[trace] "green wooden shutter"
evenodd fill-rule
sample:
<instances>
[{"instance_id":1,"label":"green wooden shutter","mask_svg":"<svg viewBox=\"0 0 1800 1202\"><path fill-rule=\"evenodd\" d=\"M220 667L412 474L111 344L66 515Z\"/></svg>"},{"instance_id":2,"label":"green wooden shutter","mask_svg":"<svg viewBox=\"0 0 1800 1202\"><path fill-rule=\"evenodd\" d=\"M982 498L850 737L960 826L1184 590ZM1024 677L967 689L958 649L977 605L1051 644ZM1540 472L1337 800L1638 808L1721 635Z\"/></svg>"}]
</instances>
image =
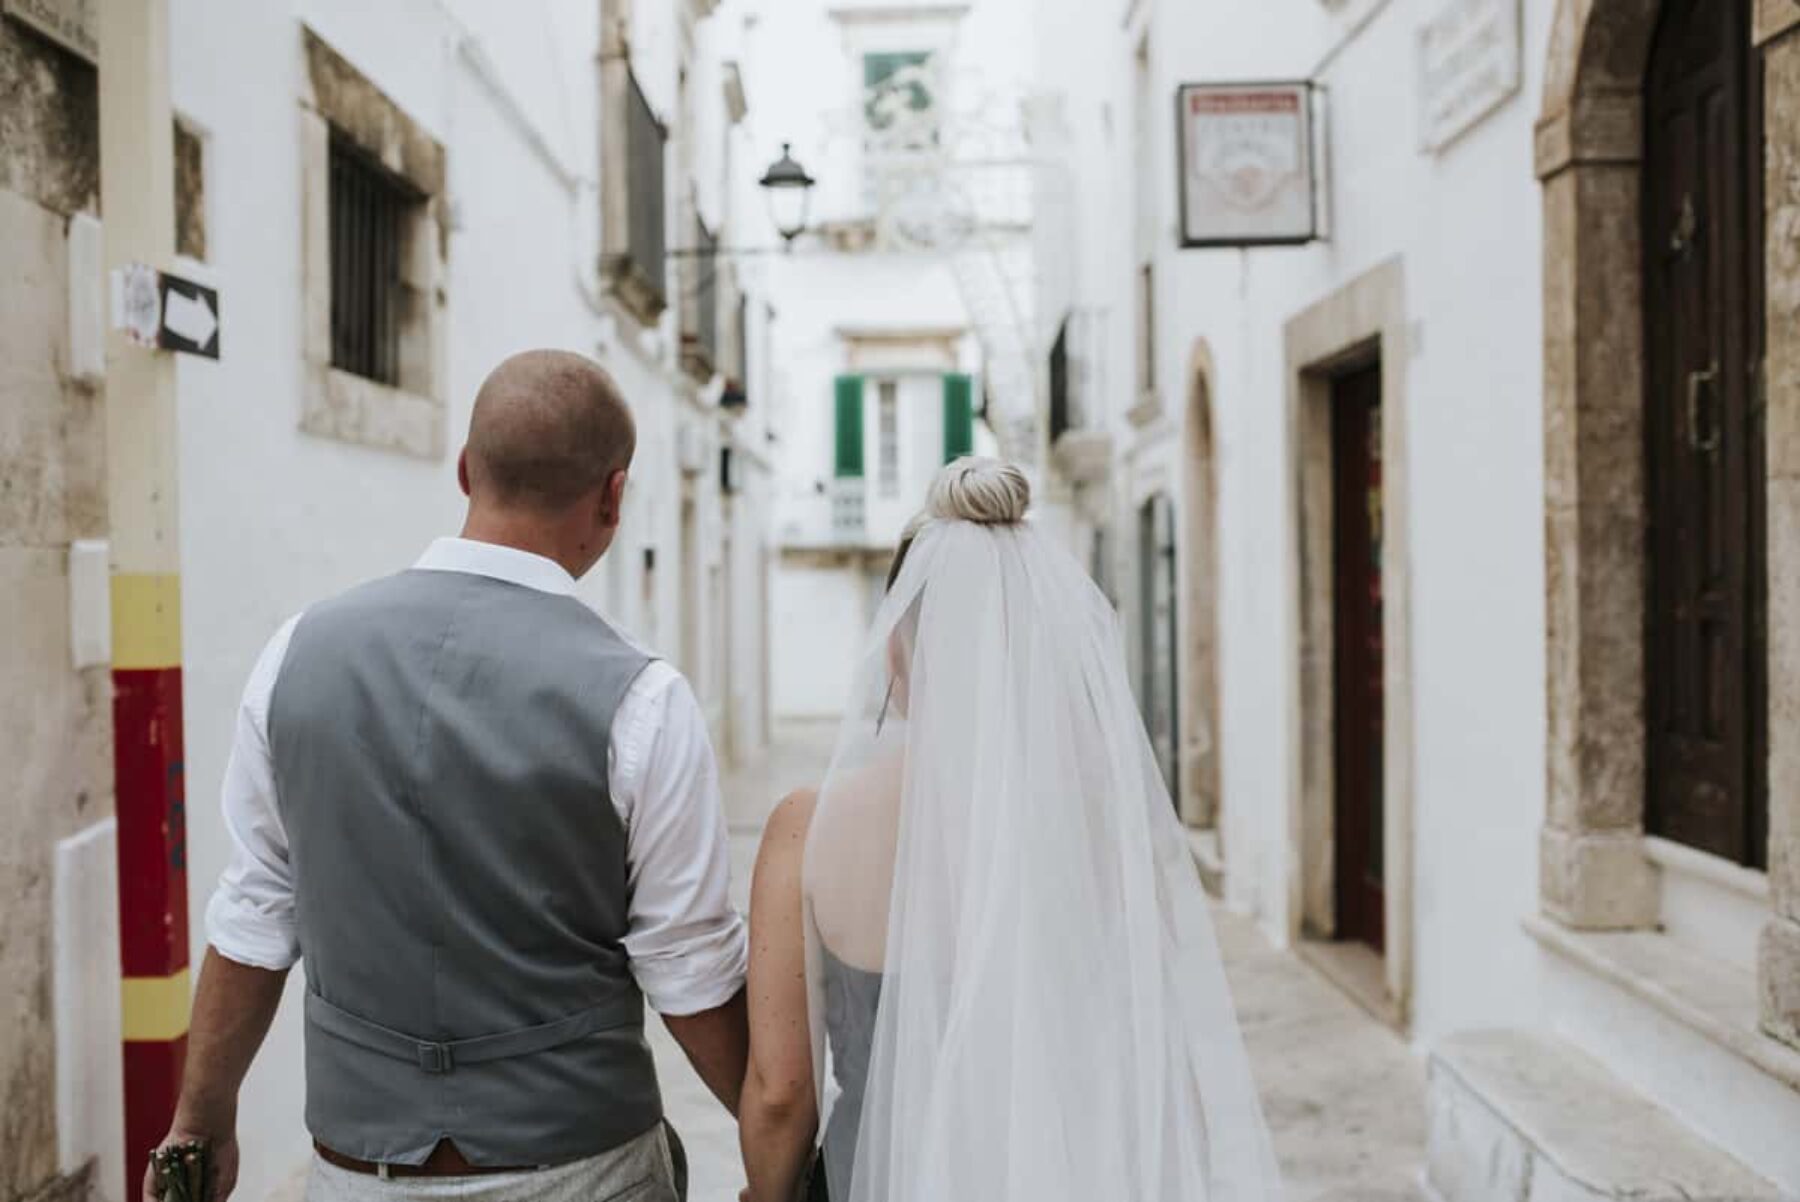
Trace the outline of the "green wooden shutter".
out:
<instances>
[{"instance_id":1,"label":"green wooden shutter","mask_svg":"<svg viewBox=\"0 0 1800 1202\"><path fill-rule=\"evenodd\" d=\"M864 432L863 377L854 375L837 376L835 384L835 475L839 478L862 478L864 474Z\"/></svg>"},{"instance_id":2,"label":"green wooden shutter","mask_svg":"<svg viewBox=\"0 0 1800 1202\"><path fill-rule=\"evenodd\" d=\"M974 416L971 377L963 374L950 374L943 378L944 436L944 461L948 463L960 457L972 454L974 448L973 429Z\"/></svg>"}]
</instances>

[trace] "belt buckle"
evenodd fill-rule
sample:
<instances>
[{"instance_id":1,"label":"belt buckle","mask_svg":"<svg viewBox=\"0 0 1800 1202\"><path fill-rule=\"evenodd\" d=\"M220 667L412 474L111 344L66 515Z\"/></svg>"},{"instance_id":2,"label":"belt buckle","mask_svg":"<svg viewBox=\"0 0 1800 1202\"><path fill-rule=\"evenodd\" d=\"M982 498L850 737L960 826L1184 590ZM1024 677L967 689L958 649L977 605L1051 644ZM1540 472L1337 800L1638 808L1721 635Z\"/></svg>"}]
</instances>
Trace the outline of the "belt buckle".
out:
<instances>
[{"instance_id":1,"label":"belt buckle","mask_svg":"<svg viewBox=\"0 0 1800 1202\"><path fill-rule=\"evenodd\" d=\"M451 1073L455 1067L453 1051L450 1045L442 1043L419 1043L417 1049L419 1066L425 1073L437 1075Z\"/></svg>"}]
</instances>

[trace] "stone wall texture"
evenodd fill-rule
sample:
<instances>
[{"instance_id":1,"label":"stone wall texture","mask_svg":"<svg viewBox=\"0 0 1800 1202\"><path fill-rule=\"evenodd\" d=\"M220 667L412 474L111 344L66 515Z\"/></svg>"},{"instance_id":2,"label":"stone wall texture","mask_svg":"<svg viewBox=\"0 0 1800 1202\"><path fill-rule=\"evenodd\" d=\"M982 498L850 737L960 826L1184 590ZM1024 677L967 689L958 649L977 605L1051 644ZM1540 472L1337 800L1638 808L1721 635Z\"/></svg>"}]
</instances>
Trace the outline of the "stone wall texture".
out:
<instances>
[{"instance_id":1,"label":"stone wall texture","mask_svg":"<svg viewBox=\"0 0 1800 1202\"><path fill-rule=\"evenodd\" d=\"M1800 1047L1800 724L1800 555L1800 303L1800 4L1784 24L1766 3L1759 12L1759 34L1768 35L1779 26L1781 35L1765 44L1766 381L1768 460L1770 767L1770 884L1775 913L1763 940L1760 964L1762 1015L1765 1030L1786 1042Z\"/></svg>"},{"instance_id":2,"label":"stone wall texture","mask_svg":"<svg viewBox=\"0 0 1800 1202\"><path fill-rule=\"evenodd\" d=\"M55 1120L55 1017L52 1011L52 866L55 843L112 811L110 684L105 668L74 672L69 652L67 560L70 540L104 535L106 516L102 396L65 380L68 298L67 215L96 208L98 178L96 93L93 69L6 20L0 22L0 163L0 350L0 631L0 681L0 763L7 765L0 791L0 1136L0 1199L86 1197L86 1176L58 1177Z\"/></svg>"},{"instance_id":3,"label":"stone wall texture","mask_svg":"<svg viewBox=\"0 0 1800 1202\"><path fill-rule=\"evenodd\" d=\"M97 211L99 186L97 73L90 65L12 21L0 20L0 95L7 99L0 107L0 189L18 193L63 216L79 210Z\"/></svg>"}]
</instances>

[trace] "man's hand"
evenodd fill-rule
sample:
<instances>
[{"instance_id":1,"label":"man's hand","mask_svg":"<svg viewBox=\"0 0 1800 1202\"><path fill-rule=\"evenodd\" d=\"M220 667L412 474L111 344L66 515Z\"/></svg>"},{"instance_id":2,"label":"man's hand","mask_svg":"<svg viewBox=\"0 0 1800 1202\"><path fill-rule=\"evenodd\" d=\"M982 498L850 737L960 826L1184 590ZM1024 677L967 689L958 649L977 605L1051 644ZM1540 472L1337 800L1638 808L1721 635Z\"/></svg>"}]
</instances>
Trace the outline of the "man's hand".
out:
<instances>
[{"instance_id":1,"label":"man's hand","mask_svg":"<svg viewBox=\"0 0 1800 1202\"><path fill-rule=\"evenodd\" d=\"M186 1124L178 1122L159 1145L159 1149L173 1145L198 1142L208 1145L211 1177L208 1198L212 1202L226 1202L235 1188L239 1167L239 1147L234 1131L227 1131L221 1134L188 1129ZM153 1164L147 1165L143 1186L142 1202L159 1202L161 1185Z\"/></svg>"},{"instance_id":2,"label":"man's hand","mask_svg":"<svg viewBox=\"0 0 1800 1202\"><path fill-rule=\"evenodd\" d=\"M236 1183L239 1166L239 1146L235 1135L238 1091L245 1075L270 1026L281 999L287 972L261 969L236 963L209 947L204 960L194 1001L182 1090L173 1125L161 1146L198 1140L210 1144L212 1163L212 1202L226 1202ZM158 1197L155 1172L147 1167L142 1202L154 1202Z\"/></svg>"}]
</instances>

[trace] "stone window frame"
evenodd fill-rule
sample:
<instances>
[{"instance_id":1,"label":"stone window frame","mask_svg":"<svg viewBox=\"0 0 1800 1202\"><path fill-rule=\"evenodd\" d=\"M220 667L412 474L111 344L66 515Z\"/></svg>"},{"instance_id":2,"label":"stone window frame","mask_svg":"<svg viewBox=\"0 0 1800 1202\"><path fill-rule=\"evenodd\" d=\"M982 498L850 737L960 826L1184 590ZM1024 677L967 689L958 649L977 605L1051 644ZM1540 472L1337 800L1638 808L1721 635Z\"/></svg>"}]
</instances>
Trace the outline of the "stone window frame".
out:
<instances>
[{"instance_id":1,"label":"stone window frame","mask_svg":"<svg viewBox=\"0 0 1800 1202\"><path fill-rule=\"evenodd\" d=\"M311 29L303 28L303 67L298 98L302 203L302 431L316 436L427 460L441 460L447 451L447 345L448 221L446 155L443 145ZM399 386L388 386L332 366L330 218L330 143L334 132L364 150L421 196L409 219L401 254L403 284L408 303L402 318Z\"/></svg>"},{"instance_id":2,"label":"stone window frame","mask_svg":"<svg viewBox=\"0 0 1800 1202\"><path fill-rule=\"evenodd\" d=\"M1646 841L1643 620L1643 353L1640 203L1643 79L1661 0L1557 0L1534 160L1544 199L1544 373L1547 705L1547 812L1540 840L1540 905L1546 921L1567 932L1653 930L1659 923L1660 889ZM1800 154L1793 150L1800 107L1800 9L1791 0L1755 0L1753 42L1765 65L1767 272L1767 511L1770 864L1771 911L1757 957L1762 1030L1781 1042L1800 1048L1800 725L1800 627L1788 616L1800 611L1800 258L1790 248L1800 233Z\"/></svg>"},{"instance_id":3,"label":"stone window frame","mask_svg":"<svg viewBox=\"0 0 1800 1202\"><path fill-rule=\"evenodd\" d=\"M1403 259L1393 258L1379 264L1296 316L1285 326L1286 423L1292 455L1293 530L1290 611L1296 653L1287 755L1291 788L1287 819L1288 933L1294 947L1392 1029L1410 1031L1414 977L1413 886L1415 807L1408 433L1408 332ZM1379 360L1382 369L1384 730L1384 948L1379 973L1332 941L1336 926L1334 878L1333 633L1331 380L1342 371Z\"/></svg>"}]
</instances>

